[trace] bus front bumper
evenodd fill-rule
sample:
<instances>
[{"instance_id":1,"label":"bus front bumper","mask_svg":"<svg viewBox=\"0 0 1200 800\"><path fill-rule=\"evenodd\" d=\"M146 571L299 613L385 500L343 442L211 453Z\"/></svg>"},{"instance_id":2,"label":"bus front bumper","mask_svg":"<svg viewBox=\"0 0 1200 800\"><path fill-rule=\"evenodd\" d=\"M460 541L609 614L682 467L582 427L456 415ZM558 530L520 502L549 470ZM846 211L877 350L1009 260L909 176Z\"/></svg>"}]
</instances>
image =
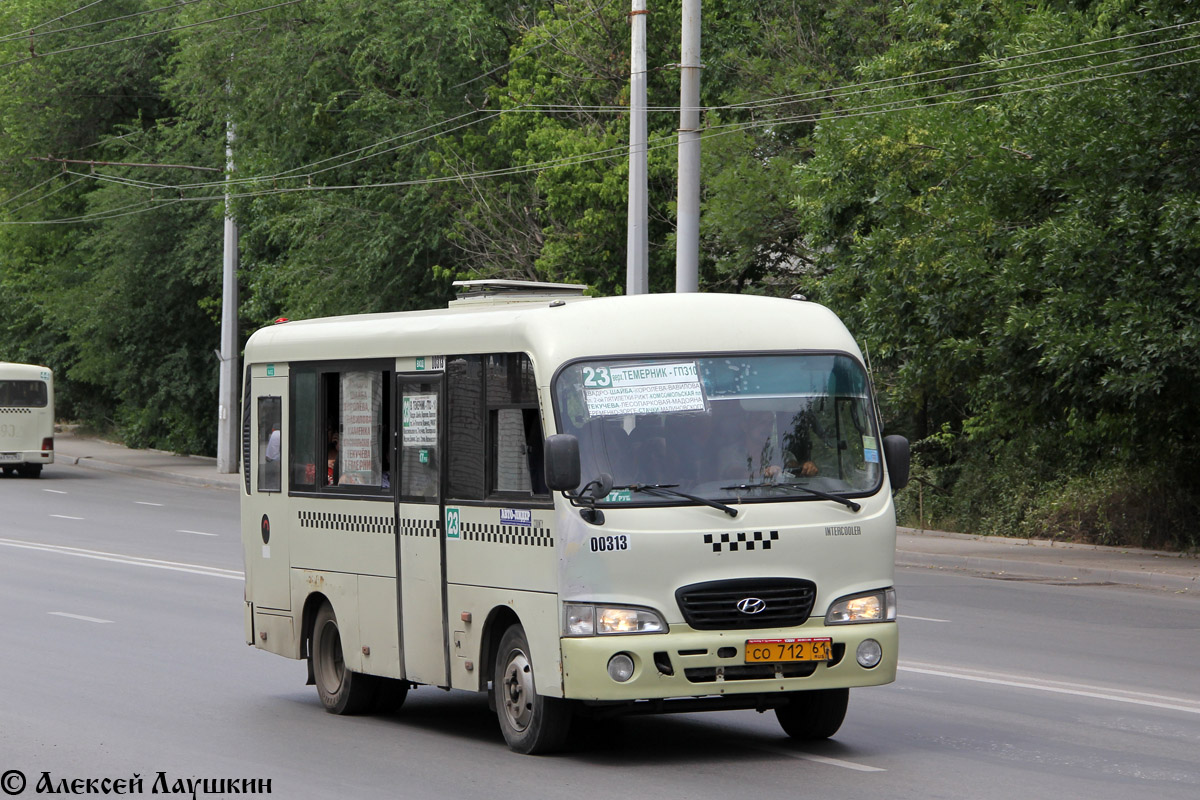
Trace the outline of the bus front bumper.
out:
<instances>
[{"instance_id":1,"label":"bus front bumper","mask_svg":"<svg viewBox=\"0 0 1200 800\"><path fill-rule=\"evenodd\" d=\"M565 638L561 639L564 697L578 700L616 701L738 695L882 685L895 681L898 651L897 625L893 622L825 626L822 619L797 628L716 632L696 631L685 625L672 626L669 633ZM769 664L747 664L746 656L748 640L787 640L792 639L832 639L831 660ZM868 669L857 661L858 646L868 639L876 641L883 653L879 663ZM622 653L633 661L632 675L622 683L609 675L608 662Z\"/></svg>"}]
</instances>

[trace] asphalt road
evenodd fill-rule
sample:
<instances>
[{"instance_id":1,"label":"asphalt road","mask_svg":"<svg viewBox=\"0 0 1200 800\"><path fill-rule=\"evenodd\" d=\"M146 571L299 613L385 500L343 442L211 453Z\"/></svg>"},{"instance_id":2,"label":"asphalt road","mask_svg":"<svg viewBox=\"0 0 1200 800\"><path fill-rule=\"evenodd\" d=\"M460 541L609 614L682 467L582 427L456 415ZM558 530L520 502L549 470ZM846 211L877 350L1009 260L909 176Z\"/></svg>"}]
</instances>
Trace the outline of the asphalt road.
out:
<instances>
[{"instance_id":1,"label":"asphalt road","mask_svg":"<svg viewBox=\"0 0 1200 800\"><path fill-rule=\"evenodd\" d=\"M57 465L39 480L0 480L0 768L5 790L23 773L30 797L39 779L141 779L148 795L160 771L170 784L191 778L270 779L273 796L291 798L612 797L758 798L831 797L962 798L1194 798L1200 795L1200 680L1200 597L1188 594L1042 581L1005 580L911 568L897 570L902 637L901 673L895 685L853 692L847 721L833 742L798 747L782 735L772 715L740 712L637 718L587 727L569 754L532 759L508 752L483 697L421 687L393 717L338 718L324 713L300 663L257 651L243 643L236 492L191 487Z\"/></svg>"}]
</instances>

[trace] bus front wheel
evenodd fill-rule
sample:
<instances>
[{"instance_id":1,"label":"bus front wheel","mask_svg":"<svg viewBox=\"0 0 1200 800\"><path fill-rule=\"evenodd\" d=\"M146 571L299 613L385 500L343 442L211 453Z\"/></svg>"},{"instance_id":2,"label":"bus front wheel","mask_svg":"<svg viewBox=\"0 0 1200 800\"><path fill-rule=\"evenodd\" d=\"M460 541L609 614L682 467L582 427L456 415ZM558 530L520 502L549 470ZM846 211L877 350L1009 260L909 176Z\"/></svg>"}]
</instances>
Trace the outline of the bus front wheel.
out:
<instances>
[{"instance_id":1,"label":"bus front wheel","mask_svg":"<svg viewBox=\"0 0 1200 800\"><path fill-rule=\"evenodd\" d=\"M336 617L331 606L325 602L316 616L312 636L311 649L312 671L321 702L328 712L336 714L355 714L366 710L374 700L376 687L373 677L347 669L345 664L341 639Z\"/></svg>"},{"instance_id":2,"label":"bus front wheel","mask_svg":"<svg viewBox=\"0 0 1200 800\"><path fill-rule=\"evenodd\" d=\"M775 710L778 721L786 733L792 738L811 741L830 738L838 731L844 719L848 704L849 689L835 689L802 691L788 693L789 703Z\"/></svg>"},{"instance_id":3,"label":"bus front wheel","mask_svg":"<svg viewBox=\"0 0 1200 800\"><path fill-rule=\"evenodd\" d=\"M511 750L525 754L541 754L561 749L566 741L572 715L569 701L537 694L528 640L520 624L508 628L501 639L494 665L492 688L493 698L502 733Z\"/></svg>"}]
</instances>

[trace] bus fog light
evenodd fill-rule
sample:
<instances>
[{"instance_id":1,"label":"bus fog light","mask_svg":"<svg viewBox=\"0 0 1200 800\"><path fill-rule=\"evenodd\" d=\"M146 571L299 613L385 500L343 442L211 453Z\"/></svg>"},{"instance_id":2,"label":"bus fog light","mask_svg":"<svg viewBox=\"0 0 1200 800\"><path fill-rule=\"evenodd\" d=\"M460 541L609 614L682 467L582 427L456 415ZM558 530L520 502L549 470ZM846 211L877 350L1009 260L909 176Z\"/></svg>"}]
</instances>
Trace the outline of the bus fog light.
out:
<instances>
[{"instance_id":1,"label":"bus fog light","mask_svg":"<svg viewBox=\"0 0 1200 800\"><path fill-rule=\"evenodd\" d=\"M634 662L630 655L623 653L618 653L609 660L607 667L608 674L615 681L619 683L624 683L632 678L634 671Z\"/></svg>"},{"instance_id":2,"label":"bus fog light","mask_svg":"<svg viewBox=\"0 0 1200 800\"><path fill-rule=\"evenodd\" d=\"M856 656L857 662L863 667L868 669L873 668L879 664L882 658L882 647L879 642L873 639L866 639L858 645Z\"/></svg>"}]
</instances>

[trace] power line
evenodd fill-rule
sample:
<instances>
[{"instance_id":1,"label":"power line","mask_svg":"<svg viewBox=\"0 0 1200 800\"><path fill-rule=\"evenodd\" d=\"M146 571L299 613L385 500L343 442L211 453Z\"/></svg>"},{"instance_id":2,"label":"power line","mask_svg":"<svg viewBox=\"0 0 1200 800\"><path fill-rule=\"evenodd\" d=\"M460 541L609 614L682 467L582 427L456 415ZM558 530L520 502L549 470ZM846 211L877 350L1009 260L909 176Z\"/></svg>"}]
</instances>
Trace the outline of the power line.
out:
<instances>
[{"instance_id":1,"label":"power line","mask_svg":"<svg viewBox=\"0 0 1200 800\"><path fill-rule=\"evenodd\" d=\"M8 63L0 64L0 68L15 66L49 56L127 42L157 35L179 31L268 11L304 2L304 0L286 0L277 4L247 11L159 30L137 34L108 41L85 44L34 55Z\"/></svg>"},{"instance_id":2,"label":"power line","mask_svg":"<svg viewBox=\"0 0 1200 800\"><path fill-rule=\"evenodd\" d=\"M1148 35L1195 26L1200 22L1189 22L1143 31L1133 32L1126 34L1019 54L993 60L920 72L912 75L877 79L873 81L840 87L828 91L833 93L897 81L948 73L1038 56L1140 36ZM808 92L799 94L770 98L767 102L786 100L790 98L805 98L821 92ZM746 104L735 104L718 108L752 107L763 101L754 101ZM947 75L945 80L969 76L959 76ZM1038 66L1038 63L1023 66Z\"/></svg>"},{"instance_id":3,"label":"power line","mask_svg":"<svg viewBox=\"0 0 1200 800\"><path fill-rule=\"evenodd\" d=\"M38 24L29 29L31 31L55 23L75 14L83 11L105 1L103 0L92 0L94 1L68 12L50 20Z\"/></svg>"},{"instance_id":4,"label":"power line","mask_svg":"<svg viewBox=\"0 0 1200 800\"><path fill-rule=\"evenodd\" d=\"M187 184L172 184L172 188L182 190L249 185L278 180L308 180L317 175L407 147L422 143L495 118L504 113L534 113L547 110L563 110L565 114L575 107L519 107L488 113L472 112L353 151L269 176L249 176L228 181L199 182ZM926 96L917 100L892 100L850 109L857 116L862 112L912 102L927 103L941 98L987 91L1037 81L1049 80L1083 72L1103 70L1138 61L1195 50L1200 44L1164 52L1149 54L1099 65L1091 65L1049 74L1028 76L988 86L962 89ZM483 115L476 119L448 129L437 130L429 135L349 161L306 172L299 172L309 167L324 164L351 155L358 155L386 143L436 129L442 125L457 121L475 115ZM801 121L815 121L821 118L821 114L806 114L798 116L780 117L762 120L758 124L734 123L710 127L710 131L727 127L746 128ZM1139 48L1121 48L1114 52L1126 52ZM623 106L613 108L621 112L629 110ZM1181 41L1198 37L1192 36L1171 41ZM1059 63L1059 59L1043 63Z\"/></svg>"},{"instance_id":5,"label":"power line","mask_svg":"<svg viewBox=\"0 0 1200 800\"><path fill-rule=\"evenodd\" d=\"M34 38L64 33L114 22L122 21L150 14L173 10L202 1L203 0L178 0L176 4L136 12L103 20L94 21L73 26L46 31L34 32L35 28L6 35L0 37L0 44L9 41ZM97 4L104 0L94 0L96 1L71 13L76 13ZM35 27L42 27L65 18L68 14Z\"/></svg>"},{"instance_id":6,"label":"power line","mask_svg":"<svg viewBox=\"0 0 1200 800\"><path fill-rule=\"evenodd\" d=\"M1197 63L1200 59L1195 59L1122 72L1101 74L1055 84L1013 89L1007 88L1034 81L1042 81L1088 71L1097 72L1121 65L1195 50L1199 44L1160 53L1154 53L1100 65L1091 65L1048 75L1031 76L991 86L956 90L926 97L892 101L822 113L813 113L715 126L705 132L704 139L740 131L788 123L833 121L978 101L1037 91L1045 91L1102 80L1131 76L1173 67ZM625 145L531 164L452 176L370 184L287 187L244 192L232 196L236 198L250 198L289 193L399 187L511 176L557 167L611 159L626 152ZM127 184L145 189L177 191L225 186L224 182L171 185L156 184L108 176L86 176L81 173L71 173L79 176ZM442 125L481 113L469 113L338 156L313 163L317 165L350 155L357 155L385 143L435 129ZM440 131L401 146L409 146L495 117L499 114L537 110L520 107L492 113L449 130ZM224 195L184 197L147 203L157 203L224 199ZM294 169L266 178L238 179L239 184L255 183L287 176ZM344 165L335 165L315 172L289 177L295 179L306 178ZM98 216L84 216L61 221L84 221L102 218ZM655 150L673 146L673 140L650 146ZM1110 52L1128 52L1142 47L1119 48ZM352 164L383 153L378 153L356 159ZM1057 63L1066 59L1055 59L1044 63ZM1181 37L1172 41L1181 41L1195 37ZM991 94L965 96L985 91Z\"/></svg>"},{"instance_id":7,"label":"power line","mask_svg":"<svg viewBox=\"0 0 1200 800\"><path fill-rule=\"evenodd\" d=\"M475 77L463 82L453 85L451 89L462 87L483 79L546 47L571 30L579 21L595 16L613 4L616 0L609 0L595 8L590 12L577 18L568 24L566 28L550 37L545 41L523 52L509 61Z\"/></svg>"}]
</instances>

